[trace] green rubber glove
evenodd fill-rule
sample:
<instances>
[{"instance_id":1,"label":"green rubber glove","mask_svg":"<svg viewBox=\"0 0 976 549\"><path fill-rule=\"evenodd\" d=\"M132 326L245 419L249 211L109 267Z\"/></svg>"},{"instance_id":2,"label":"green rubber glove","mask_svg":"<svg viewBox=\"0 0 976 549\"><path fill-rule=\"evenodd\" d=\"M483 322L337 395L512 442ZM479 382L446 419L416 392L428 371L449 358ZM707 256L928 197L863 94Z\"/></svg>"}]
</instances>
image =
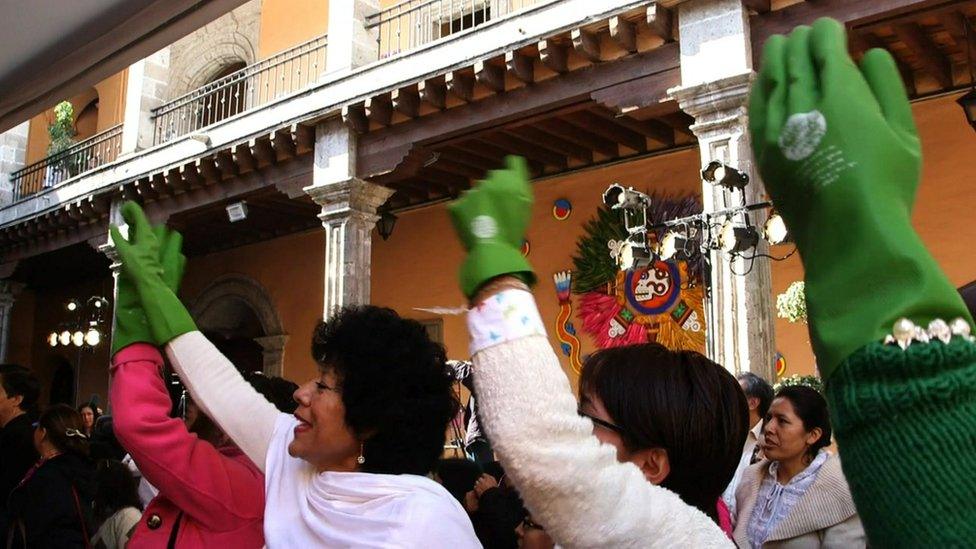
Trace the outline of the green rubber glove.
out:
<instances>
[{"instance_id":1,"label":"green rubber glove","mask_svg":"<svg viewBox=\"0 0 976 549\"><path fill-rule=\"evenodd\" d=\"M907 317L923 327L935 317L971 319L961 299L913 229L910 218L921 171L921 149L909 103L894 60L886 50L869 50L858 68L848 55L844 27L833 19L820 19L812 27L798 26L788 37L773 35L765 44L760 72L749 101L749 127L756 160L768 192L796 241L805 269L807 307L811 339L821 374L826 380L846 357L865 345L883 339L898 318Z\"/></svg>"},{"instance_id":2,"label":"green rubber glove","mask_svg":"<svg viewBox=\"0 0 976 549\"><path fill-rule=\"evenodd\" d=\"M182 334L197 330L192 318L171 287L178 284L179 276L182 272L182 265L178 258L173 256L173 244L161 248L157 235L150 226L141 208L133 202L128 202L121 207L123 216L130 227L130 240L124 239L116 226L110 226L110 233L122 264L120 278L125 277L134 287L139 298L154 341L157 345L161 346ZM166 272L160 259L162 251L168 254L162 261L175 264L179 269Z\"/></svg>"},{"instance_id":3,"label":"green rubber glove","mask_svg":"<svg viewBox=\"0 0 976 549\"><path fill-rule=\"evenodd\" d=\"M112 355L131 344L139 342L155 344L155 339L152 334L135 285L128 276L118 276L114 328L112 340ZM158 244L157 258L163 270L162 278L167 287L177 294L185 268L186 258L181 254L182 238L179 232L168 230L163 224L152 228Z\"/></svg>"},{"instance_id":4,"label":"green rubber glove","mask_svg":"<svg viewBox=\"0 0 976 549\"><path fill-rule=\"evenodd\" d=\"M508 156L505 160L506 168L489 172L484 180L448 207L457 234L468 253L461 267L459 275L461 289L468 298L472 298L478 289L485 283L495 277L508 274L520 277L528 284L535 283L535 276L530 265L521 252L521 247L530 218L533 200L526 163L522 157Z\"/></svg>"}]
</instances>

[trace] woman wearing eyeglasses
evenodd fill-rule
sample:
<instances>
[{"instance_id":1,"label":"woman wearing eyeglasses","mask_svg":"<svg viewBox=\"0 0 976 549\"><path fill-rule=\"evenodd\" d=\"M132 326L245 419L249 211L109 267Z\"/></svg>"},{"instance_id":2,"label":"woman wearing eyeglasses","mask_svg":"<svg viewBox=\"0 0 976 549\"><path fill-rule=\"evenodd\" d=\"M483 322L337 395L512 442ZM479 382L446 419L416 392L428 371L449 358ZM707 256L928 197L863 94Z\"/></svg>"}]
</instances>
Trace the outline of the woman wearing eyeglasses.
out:
<instances>
[{"instance_id":1,"label":"woman wearing eyeglasses","mask_svg":"<svg viewBox=\"0 0 976 549\"><path fill-rule=\"evenodd\" d=\"M737 465L748 427L746 400L737 381L721 367L694 352L674 352L652 344L596 352L583 366L578 403L550 343L528 285L536 277L519 249L533 203L524 160L509 156L506 169L489 172L487 179L450 207L455 227L469 255L460 270L461 288L472 304L468 317L475 384L486 429L501 462L536 523L542 524L553 541L562 547L702 547L731 546L731 541L719 527L716 506Z\"/></svg>"}]
</instances>

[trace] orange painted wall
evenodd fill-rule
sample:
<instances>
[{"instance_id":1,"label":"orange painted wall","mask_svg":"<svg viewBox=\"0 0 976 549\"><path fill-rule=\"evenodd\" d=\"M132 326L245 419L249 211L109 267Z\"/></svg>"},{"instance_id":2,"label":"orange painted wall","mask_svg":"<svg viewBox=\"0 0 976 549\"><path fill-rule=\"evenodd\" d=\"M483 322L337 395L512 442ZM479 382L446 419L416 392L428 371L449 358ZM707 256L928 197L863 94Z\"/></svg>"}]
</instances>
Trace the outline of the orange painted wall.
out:
<instances>
[{"instance_id":1,"label":"orange painted wall","mask_svg":"<svg viewBox=\"0 0 976 549\"><path fill-rule=\"evenodd\" d=\"M101 132L123 122L125 94L127 80L127 68L100 82L90 89L76 95L69 99L73 106L75 118L93 99L98 98L98 121L95 129L95 133ZM30 121L26 154L26 160L28 164L41 160L47 155L47 149L50 142L47 129L54 119L53 107L33 117ZM81 134L75 138L77 142L92 135Z\"/></svg>"},{"instance_id":2,"label":"orange painted wall","mask_svg":"<svg viewBox=\"0 0 976 549\"><path fill-rule=\"evenodd\" d=\"M976 202L976 188L972 181L971 159L976 158L976 134L967 123L953 96L914 103L913 111L922 141L923 155L923 172L913 217L914 224L938 263L957 287L976 280L976 256L973 252L973 244L976 240L976 228L972 217ZM778 349L787 357L788 374L813 374L814 360L807 334L806 325L789 323L783 319L777 319L776 332ZM802 279L802 266L797 256L787 261L773 264L773 279L774 295L783 292L792 281Z\"/></svg>"},{"instance_id":3,"label":"orange painted wall","mask_svg":"<svg viewBox=\"0 0 976 549\"><path fill-rule=\"evenodd\" d=\"M261 8L261 20L259 42L259 58L263 59L327 32L328 20L328 0L263 0Z\"/></svg>"},{"instance_id":4,"label":"orange painted wall","mask_svg":"<svg viewBox=\"0 0 976 549\"><path fill-rule=\"evenodd\" d=\"M553 334L558 308L552 276L555 272L572 268L572 260L583 225L596 212L603 192L610 183L617 182L642 190L700 194L700 184L697 178L699 158L697 148L661 156L536 182L533 219L527 236L531 247L529 258L540 279L534 291L541 312L548 325L553 346L559 345ZM455 238L444 204L401 214L391 238L385 242L378 238L373 241L372 299L374 304L392 307L404 316L417 319L433 319L438 315L414 310L419 307L459 307L466 302L457 287L456 274L463 256ZM444 341L451 359L468 359L468 336L463 316L444 316ZM568 198L573 205L573 214L566 221L557 221L551 214L552 203L559 198ZM584 354L594 350L588 338L580 333ZM571 372L568 358L559 355L565 371Z\"/></svg>"},{"instance_id":5,"label":"orange painted wall","mask_svg":"<svg viewBox=\"0 0 976 549\"><path fill-rule=\"evenodd\" d=\"M254 279L266 289L274 303L285 333L289 335L284 352L284 377L297 381L303 381L315 375L316 367L310 356L311 332L323 311L324 249L324 232L316 230L309 233L299 234L191 259L188 263L180 298L188 304L217 277L227 274L240 274Z\"/></svg>"}]
</instances>

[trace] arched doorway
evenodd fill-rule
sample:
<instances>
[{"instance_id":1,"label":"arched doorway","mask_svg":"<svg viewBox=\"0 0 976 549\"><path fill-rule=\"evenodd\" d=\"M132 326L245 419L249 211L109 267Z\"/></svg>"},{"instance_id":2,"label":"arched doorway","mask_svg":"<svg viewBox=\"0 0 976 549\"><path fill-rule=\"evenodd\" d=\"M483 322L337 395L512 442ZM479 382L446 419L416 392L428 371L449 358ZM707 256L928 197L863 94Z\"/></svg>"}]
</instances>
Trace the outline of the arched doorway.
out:
<instances>
[{"instance_id":1,"label":"arched doorway","mask_svg":"<svg viewBox=\"0 0 976 549\"><path fill-rule=\"evenodd\" d=\"M259 283L243 275L227 275L217 279L194 300L190 309L199 329L242 371L262 371L268 375L281 376L284 348L287 336L282 329L281 323L269 294Z\"/></svg>"},{"instance_id":2,"label":"arched doorway","mask_svg":"<svg viewBox=\"0 0 976 549\"><path fill-rule=\"evenodd\" d=\"M205 127L241 112L246 109L248 98L246 92L247 78L242 74L222 82L226 78L243 69L246 65L242 60L224 67L215 75L209 79L208 83L205 87L206 93L201 99L199 116L201 117L199 127Z\"/></svg>"}]
</instances>

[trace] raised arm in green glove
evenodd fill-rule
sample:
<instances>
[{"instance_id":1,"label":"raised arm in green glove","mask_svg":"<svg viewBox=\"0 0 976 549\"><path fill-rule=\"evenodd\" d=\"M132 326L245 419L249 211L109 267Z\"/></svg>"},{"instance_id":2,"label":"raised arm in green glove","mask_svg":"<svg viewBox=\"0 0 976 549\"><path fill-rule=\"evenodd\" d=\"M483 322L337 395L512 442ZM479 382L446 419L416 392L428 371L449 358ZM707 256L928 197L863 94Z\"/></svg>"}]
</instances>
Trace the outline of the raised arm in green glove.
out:
<instances>
[{"instance_id":1,"label":"raised arm in green glove","mask_svg":"<svg viewBox=\"0 0 976 549\"><path fill-rule=\"evenodd\" d=\"M156 344L133 281L127 276L119 276L118 281L115 311L115 320L112 341L112 354L131 344L140 342ZM168 288L177 294L185 267L186 259L181 253L182 237L178 232L169 230L163 225L152 228L158 245L157 258L162 268L162 278ZM135 231L139 229L134 227L133 239L136 239Z\"/></svg>"},{"instance_id":2,"label":"raised arm in green glove","mask_svg":"<svg viewBox=\"0 0 976 549\"><path fill-rule=\"evenodd\" d=\"M848 55L844 29L838 22L823 18L810 27L797 27L788 37L772 36L765 45L761 69L749 102L750 131L757 163L768 191L794 237L804 265L811 342L823 377L844 469L870 542L878 546L963 546L976 540L976 410L976 347L967 336L972 322L965 306L912 227L910 217L921 172L921 148L907 97L893 58L884 50L869 50L858 68ZM882 343L890 335L902 345Z\"/></svg>"},{"instance_id":3,"label":"raised arm in green glove","mask_svg":"<svg viewBox=\"0 0 976 549\"><path fill-rule=\"evenodd\" d=\"M179 251L179 239L173 242L170 237L164 240L165 246L161 246L157 234L149 224L141 208L133 202L127 202L122 209L123 216L130 227L130 240L123 239L117 227L112 226L110 230L116 250L121 260L120 287L121 293L123 278L134 287L141 303L153 342L161 346L180 335L197 329L190 315L174 292L178 285L184 264Z\"/></svg>"},{"instance_id":4,"label":"raised arm in green glove","mask_svg":"<svg viewBox=\"0 0 976 549\"><path fill-rule=\"evenodd\" d=\"M484 180L448 207L456 232L468 253L461 267L459 275L461 290L470 299L482 285L493 278L506 274L517 276L530 285L535 282L535 276L528 262L521 252L522 243L531 215L533 199L525 161L522 157L509 156L505 158L506 168L489 172Z\"/></svg>"}]
</instances>

